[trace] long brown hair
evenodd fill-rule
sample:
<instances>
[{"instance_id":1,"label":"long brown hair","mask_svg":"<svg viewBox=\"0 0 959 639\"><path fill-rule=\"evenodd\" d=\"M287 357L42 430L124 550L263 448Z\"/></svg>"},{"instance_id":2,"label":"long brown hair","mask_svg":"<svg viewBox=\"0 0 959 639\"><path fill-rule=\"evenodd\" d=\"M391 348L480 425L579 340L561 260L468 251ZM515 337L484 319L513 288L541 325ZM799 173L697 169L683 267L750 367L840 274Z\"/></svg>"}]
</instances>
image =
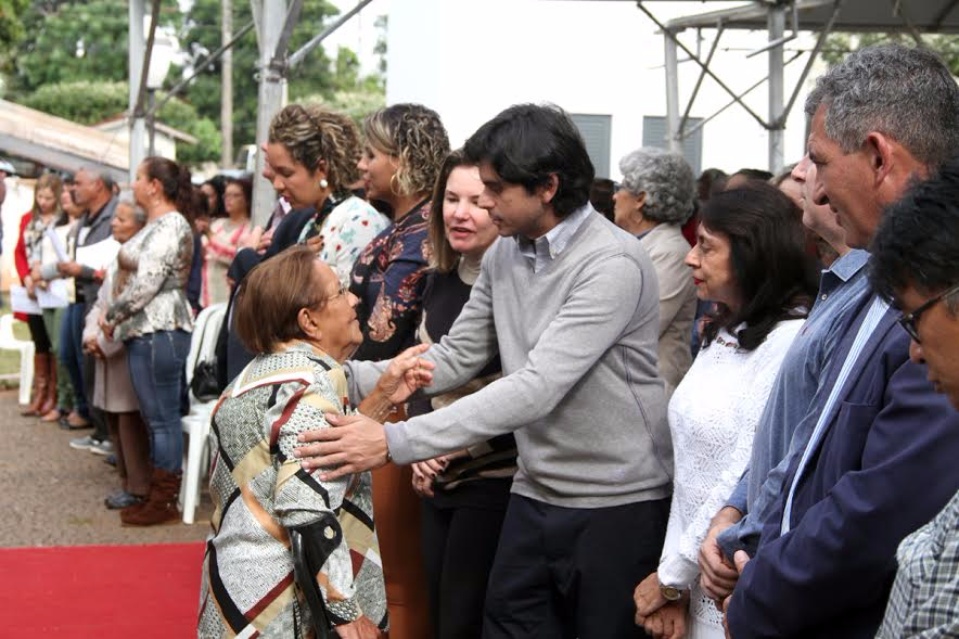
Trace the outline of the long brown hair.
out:
<instances>
[{"instance_id":1,"label":"long brown hair","mask_svg":"<svg viewBox=\"0 0 959 639\"><path fill-rule=\"evenodd\" d=\"M65 214L61 207L60 200L63 188L63 184L61 178L55 174L47 173L40 176L35 184L32 212L33 219L37 219L41 213L37 198L38 193L45 189L51 189L54 195L55 203L54 219L56 220L55 225L62 225Z\"/></svg>"},{"instance_id":2,"label":"long brown hair","mask_svg":"<svg viewBox=\"0 0 959 639\"><path fill-rule=\"evenodd\" d=\"M159 181L165 198L175 205L178 212L182 215L192 224L194 216L192 192L193 188L191 174L188 168L166 158L153 156L143 160L146 176L150 179Z\"/></svg>"},{"instance_id":3,"label":"long brown hair","mask_svg":"<svg viewBox=\"0 0 959 639\"><path fill-rule=\"evenodd\" d=\"M455 150L450 152L442 164L434 188L430 208L429 227L428 232L431 249L430 265L441 273L449 273L455 268L460 255L452 248L447 238L443 210L446 188L449 177L454 169L463 166L474 166L467 161L461 150Z\"/></svg>"}]
</instances>

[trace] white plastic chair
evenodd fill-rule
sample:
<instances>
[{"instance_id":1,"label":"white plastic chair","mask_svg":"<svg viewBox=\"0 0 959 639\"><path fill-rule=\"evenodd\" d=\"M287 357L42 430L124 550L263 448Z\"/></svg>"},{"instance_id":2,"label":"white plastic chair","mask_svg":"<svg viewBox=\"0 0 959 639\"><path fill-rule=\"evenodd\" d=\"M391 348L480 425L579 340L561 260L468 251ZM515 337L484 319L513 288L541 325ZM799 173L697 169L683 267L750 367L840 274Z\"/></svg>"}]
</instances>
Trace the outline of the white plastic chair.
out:
<instances>
[{"instance_id":1,"label":"white plastic chair","mask_svg":"<svg viewBox=\"0 0 959 639\"><path fill-rule=\"evenodd\" d=\"M20 355L19 394L18 400L20 405L26 405L30 403L30 396L33 383L34 371L34 359L35 347L33 342L29 340L21 340L16 338L13 331L14 316L10 314L3 314L0 318L0 349L18 351Z\"/></svg>"},{"instance_id":2,"label":"white plastic chair","mask_svg":"<svg viewBox=\"0 0 959 639\"><path fill-rule=\"evenodd\" d=\"M210 418L217 400L202 402L197 399L192 392L188 392L190 403L190 412L181 420L183 432L190 438L185 452L184 469L181 485L180 500L182 507L183 522L191 525L194 521L195 511L200 498L201 484L207 473L209 462L209 448ZM214 356L217 337L226 312L226 303L219 303L206 308L196 317L190 348L186 362L186 381L189 388L196 362L209 360Z\"/></svg>"}]
</instances>

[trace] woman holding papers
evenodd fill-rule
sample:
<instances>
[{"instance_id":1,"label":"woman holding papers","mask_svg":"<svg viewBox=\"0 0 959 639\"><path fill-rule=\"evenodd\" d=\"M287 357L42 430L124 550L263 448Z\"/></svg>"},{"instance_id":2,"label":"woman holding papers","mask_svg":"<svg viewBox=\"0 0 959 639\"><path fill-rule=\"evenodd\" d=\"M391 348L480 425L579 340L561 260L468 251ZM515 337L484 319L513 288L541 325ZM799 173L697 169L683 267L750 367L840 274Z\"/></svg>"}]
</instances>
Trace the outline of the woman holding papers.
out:
<instances>
[{"instance_id":1,"label":"woman holding papers","mask_svg":"<svg viewBox=\"0 0 959 639\"><path fill-rule=\"evenodd\" d=\"M118 280L124 281L122 290L107 308L101 321L104 336L125 342L130 372L142 414L150 433L153 470L148 501L122 509L120 518L124 524L144 526L171 522L179 518L176 504L180 486L183 446L180 413L185 361L189 349L192 326L192 313L185 290L193 255L192 227L188 219L192 206L192 188L189 170L165 158L149 157L139 165L133 187L135 201L147 212L147 225L123 246L118 255Z\"/></svg>"},{"instance_id":2,"label":"woman holding papers","mask_svg":"<svg viewBox=\"0 0 959 639\"><path fill-rule=\"evenodd\" d=\"M45 250L51 252L44 242L46 232L66 222L65 215L60 206L62 183L60 178L53 174L44 174L38 179L35 189L34 206L21 218L20 233L14 254L17 271L29 297L36 300L38 288L45 289L48 283L38 278L33 270L43 259ZM57 375L57 351L59 332L59 317L53 308L38 314L19 316L27 322L35 347L33 400L20 414L27 416L53 416L53 422L61 415L57 409L57 379L62 380L67 396L70 389L68 377ZM62 397L63 400L69 401L70 397Z\"/></svg>"}]
</instances>

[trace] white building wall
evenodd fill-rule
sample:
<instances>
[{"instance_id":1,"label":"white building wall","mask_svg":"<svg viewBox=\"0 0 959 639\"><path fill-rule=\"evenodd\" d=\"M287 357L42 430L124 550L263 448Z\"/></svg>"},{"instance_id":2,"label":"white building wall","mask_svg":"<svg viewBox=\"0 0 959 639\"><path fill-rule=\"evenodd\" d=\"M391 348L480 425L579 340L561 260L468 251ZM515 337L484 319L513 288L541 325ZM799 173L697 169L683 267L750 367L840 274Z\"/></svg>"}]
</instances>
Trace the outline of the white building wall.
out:
<instances>
[{"instance_id":1,"label":"white building wall","mask_svg":"<svg viewBox=\"0 0 959 639\"><path fill-rule=\"evenodd\" d=\"M520 102L553 102L572 113L612 115L611 164L614 179L619 179L618 159L642 144L643 116L666 116L663 36L657 34L655 25L631 2L525 0L392 0L389 20L387 102L421 102L440 112L454 146L458 146L482 123L509 105ZM768 165L767 132L741 108L735 105L707 124L704 130L702 168L714 166L730 172L742 167L764 168ZM749 59L746 55L766 44L767 33L731 31L724 34L713 63L719 74L732 89L742 91L767 74L768 61L764 53ZM784 146L787 163L801 158L805 143L805 119L802 112L803 92L787 124ZM660 20L742 3L647 2L648 6ZM707 118L731 99L707 77L691 115ZM681 109L685 107L699 71L693 62L680 64ZM764 118L768 117L767 87L764 83L745 100ZM805 56L786 69L787 100L805 62ZM812 39L807 33L786 48L811 47ZM702 45L703 59L716 32L709 30ZM686 32L681 39L692 48L696 46L695 32Z\"/></svg>"}]
</instances>

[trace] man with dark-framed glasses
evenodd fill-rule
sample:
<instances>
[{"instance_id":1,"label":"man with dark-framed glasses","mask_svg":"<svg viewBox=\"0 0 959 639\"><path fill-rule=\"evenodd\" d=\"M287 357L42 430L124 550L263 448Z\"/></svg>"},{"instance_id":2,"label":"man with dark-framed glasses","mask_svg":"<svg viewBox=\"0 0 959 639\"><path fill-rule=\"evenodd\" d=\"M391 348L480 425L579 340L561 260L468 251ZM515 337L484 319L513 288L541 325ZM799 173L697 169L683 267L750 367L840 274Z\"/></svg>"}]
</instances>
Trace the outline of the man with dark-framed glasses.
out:
<instances>
[{"instance_id":1,"label":"man with dark-framed glasses","mask_svg":"<svg viewBox=\"0 0 959 639\"><path fill-rule=\"evenodd\" d=\"M910 357L914 362L926 364L929 379L937 391L946 395L954 408L959 409L959 160L952 160L943 167L939 176L917 187L887 212L873 242L874 263L871 278L875 289L903 312L898 322L910 337ZM928 524L904 539L897 551L898 570L879 637L929 636L956 636L959 632L959 495L958 491L939 514Z\"/></svg>"}]
</instances>

